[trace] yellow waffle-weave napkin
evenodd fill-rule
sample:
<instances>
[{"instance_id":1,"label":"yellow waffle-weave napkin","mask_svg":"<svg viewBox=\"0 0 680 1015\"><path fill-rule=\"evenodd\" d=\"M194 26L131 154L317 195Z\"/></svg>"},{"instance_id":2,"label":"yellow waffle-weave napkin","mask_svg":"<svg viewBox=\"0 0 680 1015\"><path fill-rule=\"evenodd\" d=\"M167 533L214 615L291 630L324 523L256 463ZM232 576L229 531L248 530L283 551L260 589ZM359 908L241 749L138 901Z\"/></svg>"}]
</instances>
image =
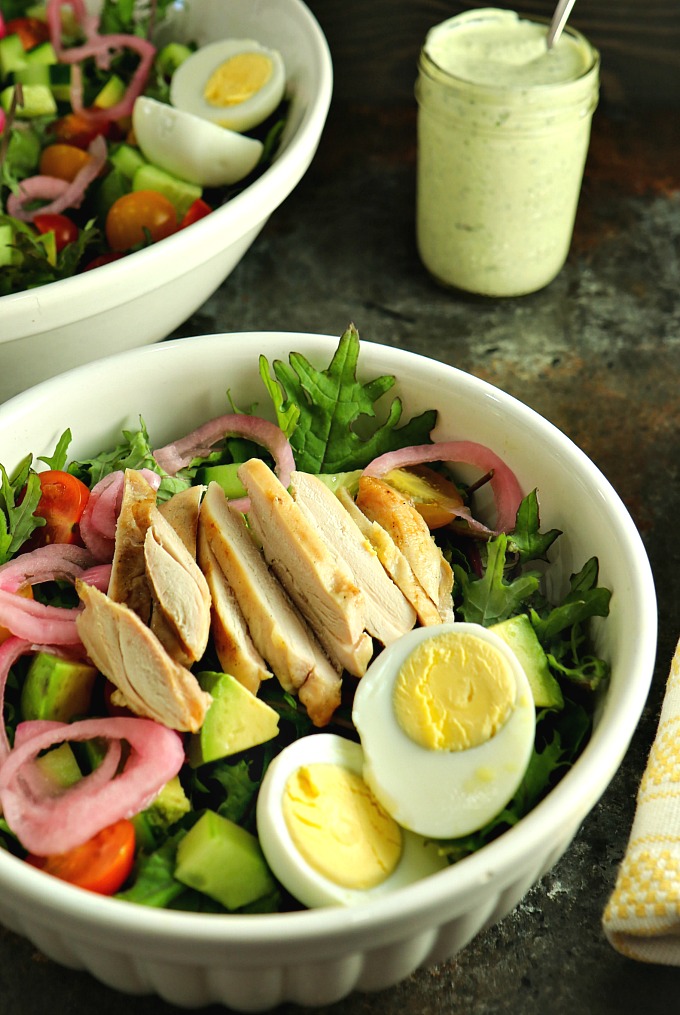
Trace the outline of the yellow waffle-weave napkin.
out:
<instances>
[{"instance_id":1,"label":"yellow waffle-weave napkin","mask_svg":"<svg viewBox=\"0 0 680 1015\"><path fill-rule=\"evenodd\" d=\"M613 947L627 957L647 962L680 966L680 644L679 640L672 662L657 730L638 792L636 810L627 849L619 869L614 889L603 914L603 929Z\"/></svg>"}]
</instances>

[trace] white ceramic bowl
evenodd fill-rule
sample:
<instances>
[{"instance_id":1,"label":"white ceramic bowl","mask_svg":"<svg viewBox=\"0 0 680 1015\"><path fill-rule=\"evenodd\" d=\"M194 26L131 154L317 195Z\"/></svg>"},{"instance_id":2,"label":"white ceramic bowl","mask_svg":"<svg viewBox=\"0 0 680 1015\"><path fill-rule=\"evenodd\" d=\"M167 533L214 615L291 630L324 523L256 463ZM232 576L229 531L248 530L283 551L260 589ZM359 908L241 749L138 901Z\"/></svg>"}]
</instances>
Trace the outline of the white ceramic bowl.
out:
<instances>
[{"instance_id":1,"label":"white ceramic bowl","mask_svg":"<svg viewBox=\"0 0 680 1015\"><path fill-rule=\"evenodd\" d=\"M165 338L205 302L237 265L273 212L298 184L315 154L327 116L332 92L332 63L326 40L315 18L301 0L188 0L185 13L177 20L177 37L204 43L223 37L252 37L281 51L285 62L291 101L286 127L276 159L263 175L227 204L192 226L156 244L94 271L19 293L0 297L0 402L45 378L97 358Z\"/></svg>"},{"instance_id":2,"label":"white ceramic bowl","mask_svg":"<svg viewBox=\"0 0 680 1015\"><path fill-rule=\"evenodd\" d=\"M219 1001L236 1010L261 1011L286 1001L317 1007L333 1003L354 990L375 990L393 985L419 967L455 955L477 932L503 917L563 852L617 770L641 714L652 675L656 643L655 595L649 564L634 524L616 493L588 458L556 428L507 394L463 372L406 352L364 342L359 363L361 380L394 373L407 417L432 406L440 411L437 437L473 439L489 445L512 465L525 491L538 486L543 528L561 528L559 562L553 566L554 580L561 584L592 555L600 557L601 583L613 590L610 617L596 627L597 648L611 662L612 679L599 711L593 737L579 761L550 795L514 828L476 854L430 878L358 907L245 917L157 911L89 894L40 873L8 854L0 854L0 921L28 938L58 963L87 970L112 987L132 993L156 992L172 1003L195 1008ZM28 451L47 454L67 424L73 430L73 456L97 452L115 441L122 426L135 427L141 414L155 442L162 443L223 412L227 388L241 405L268 404L258 376L258 354L284 359L291 350L300 351L318 367L328 366L337 339L303 334L253 333L195 338L146 347L79 368L35 387L0 407L0 461L10 468Z\"/></svg>"}]
</instances>

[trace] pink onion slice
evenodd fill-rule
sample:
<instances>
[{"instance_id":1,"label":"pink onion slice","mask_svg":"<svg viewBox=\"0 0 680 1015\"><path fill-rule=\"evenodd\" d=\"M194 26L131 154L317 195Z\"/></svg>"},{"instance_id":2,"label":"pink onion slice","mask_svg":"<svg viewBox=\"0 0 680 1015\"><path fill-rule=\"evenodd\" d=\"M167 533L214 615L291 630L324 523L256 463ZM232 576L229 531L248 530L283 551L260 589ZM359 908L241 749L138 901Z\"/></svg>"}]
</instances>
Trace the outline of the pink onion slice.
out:
<instances>
[{"instance_id":1,"label":"pink onion slice","mask_svg":"<svg viewBox=\"0 0 680 1015\"><path fill-rule=\"evenodd\" d=\"M166 782L177 775L184 761L184 749L180 735L151 720L139 718L112 717L79 721L45 729L41 723L33 736L18 727L19 745L12 750L0 769L0 801L8 824L28 851L42 856L63 853L85 842L104 828L122 818L130 818L148 806ZM40 782L33 777L35 759L41 752L62 742L84 741L96 738L107 741L110 746L105 759L97 769L72 786L55 793L53 787L47 792L41 792ZM130 748L120 769L120 747L125 741Z\"/></svg>"},{"instance_id":2,"label":"pink onion slice","mask_svg":"<svg viewBox=\"0 0 680 1015\"><path fill-rule=\"evenodd\" d=\"M67 580L72 582L95 563L88 549L71 544L53 543L19 555L0 567L0 589L9 592L16 592L28 585L34 585L56 580Z\"/></svg>"},{"instance_id":3,"label":"pink onion slice","mask_svg":"<svg viewBox=\"0 0 680 1015\"><path fill-rule=\"evenodd\" d=\"M194 459L207 456L214 445L227 436L239 436L247 438L267 449L274 458L276 474L283 485L288 486L295 463L291 445L279 426L260 417L234 413L214 418L179 440L154 451L154 457L159 466L170 476L176 475L179 470L188 466ZM230 501L231 507L244 512L249 508L249 498L238 498Z\"/></svg>"},{"instance_id":4,"label":"pink onion slice","mask_svg":"<svg viewBox=\"0 0 680 1015\"><path fill-rule=\"evenodd\" d=\"M517 512L522 499L522 492L515 474L496 453L484 445L470 441L445 441L432 444L408 447L394 452L389 452L375 459L364 469L363 474L377 478L384 477L390 470L430 462L450 462L471 465L478 468L484 473L492 473L490 481L496 508L496 532L510 532L515 525Z\"/></svg>"},{"instance_id":5,"label":"pink onion slice","mask_svg":"<svg viewBox=\"0 0 680 1015\"><path fill-rule=\"evenodd\" d=\"M34 176L21 181L19 185L19 194L11 194L7 201L7 209L9 214L24 222L32 222L37 214L60 213L67 208L80 207L88 186L99 174L107 160L107 147L104 138L99 135L93 139L88 148L91 159L79 171L70 183L47 176ZM24 207L30 200L45 198L50 202L34 210L28 210Z\"/></svg>"}]
</instances>

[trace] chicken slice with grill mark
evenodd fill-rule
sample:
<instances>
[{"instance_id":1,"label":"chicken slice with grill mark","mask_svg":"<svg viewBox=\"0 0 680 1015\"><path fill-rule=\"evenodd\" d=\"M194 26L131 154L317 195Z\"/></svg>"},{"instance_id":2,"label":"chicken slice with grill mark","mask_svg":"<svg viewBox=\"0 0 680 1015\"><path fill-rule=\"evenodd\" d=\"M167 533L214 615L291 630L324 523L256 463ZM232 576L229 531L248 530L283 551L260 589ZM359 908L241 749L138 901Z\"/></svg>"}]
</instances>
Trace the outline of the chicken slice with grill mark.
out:
<instances>
[{"instance_id":1,"label":"chicken slice with grill mark","mask_svg":"<svg viewBox=\"0 0 680 1015\"><path fill-rule=\"evenodd\" d=\"M250 498L249 522L261 540L265 557L289 595L308 622L333 662L356 676L363 675L373 653L372 639L365 631L366 613L364 598L345 562L337 559L272 470L261 459L251 459L239 468L238 474Z\"/></svg>"},{"instance_id":2,"label":"chicken slice with grill mark","mask_svg":"<svg viewBox=\"0 0 680 1015\"><path fill-rule=\"evenodd\" d=\"M380 479L363 476L359 480L359 486L356 503L359 508L370 520L378 522L388 533L409 562L416 577L437 608L441 621L453 620L452 604L453 572L431 535L429 528L420 514L407 498Z\"/></svg>"},{"instance_id":3,"label":"chicken slice with grill mark","mask_svg":"<svg viewBox=\"0 0 680 1015\"><path fill-rule=\"evenodd\" d=\"M156 504L156 493L142 474L126 468L122 500L116 526L114 555L108 593L111 599L127 606L135 612L145 624L149 624L152 610L152 598L146 574L144 555L144 542L150 521L150 515Z\"/></svg>"},{"instance_id":4,"label":"chicken slice with grill mark","mask_svg":"<svg viewBox=\"0 0 680 1015\"><path fill-rule=\"evenodd\" d=\"M131 709L135 714L153 719L172 729L182 732L197 732L201 727L212 700L210 695L203 691L192 673L170 658L154 634L130 608L114 601L97 589L78 581L76 587L84 608L76 620L78 631L91 661L117 688L112 700Z\"/></svg>"},{"instance_id":5,"label":"chicken slice with grill mark","mask_svg":"<svg viewBox=\"0 0 680 1015\"><path fill-rule=\"evenodd\" d=\"M255 543L241 514L229 507L222 489L215 483L210 483L201 507L199 529L204 531L210 547L232 590L245 619L254 644L285 690L298 695L316 726L327 725L340 702L341 676L325 655L308 627L269 568L261 552Z\"/></svg>"},{"instance_id":6,"label":"chicken slice with grill mark","mask_svg":"<svg viewBox=\"0 0 680 1015\"><path fill-rule=\"evenodd\" d=\"M341 487L337 492L337 498L353 519L363 534L374 548L381 563L387 573L411 604L415 610L419 623L424 626L438 625L442 622L438 608L425 591L416 577L410 564L387 531L379 523L370 520L357 506L347 490Z\"/></svg>"},{"instance_id":7,"label":"chicken slice with grill mark","mask_svg":"<svg viewBox=\"0 0 680 1015\"><path fill-rule=\"evenodd\" d=\"M196 560L197 554L197 538L200 503L206 487L199 485L190 487L175 494L162 504L157 505L164 518L168 521L179 536L192 557Z\"/></svg>"},{"instance_id":8,"label":"chicken slice with grill mark","mask_svg":"<svg viewBox=\"0 0 680 1015\"><path fill-rule=\"evenodd\" d=\"M414 627L417 614L407 599L382 566L374 548L334 493L316 476L296 471L292 473L290 490L295 501L317 529L335 556L345 561L364 596L366 611L366 630L384 645L388 645Z\"/></svg>"},{"instance_id":9,"label":"chicken slice with grill mark","mask_svg":"<svg viewBox=\"0 0 680 1015\"><path fill-rule=\"evenodd\" d=\"M185 666L201 658L206 648L210 632L210 618L211 598L207 582L200 568L176 531L156 507L150 511L150 521L146 534L143 548L146 574L153 600L153 607L150 626L170 655Z\"/></svg>"},{"instance_id":10,"label":"chicken slice with grill mark","mask_svg":"<svg viewBox=\"0 0 680 1015\"><path fill-rule=\"evenodd\" d=\"M234 594L209 544L205 529L201 525L198 535L198 561L207 581L212 600L211 629L215 651L225 672L229 673L255 695L262 681L272 676L264 660L256 648L250 635L245 619Z\"/></svg>"}]
</instances>

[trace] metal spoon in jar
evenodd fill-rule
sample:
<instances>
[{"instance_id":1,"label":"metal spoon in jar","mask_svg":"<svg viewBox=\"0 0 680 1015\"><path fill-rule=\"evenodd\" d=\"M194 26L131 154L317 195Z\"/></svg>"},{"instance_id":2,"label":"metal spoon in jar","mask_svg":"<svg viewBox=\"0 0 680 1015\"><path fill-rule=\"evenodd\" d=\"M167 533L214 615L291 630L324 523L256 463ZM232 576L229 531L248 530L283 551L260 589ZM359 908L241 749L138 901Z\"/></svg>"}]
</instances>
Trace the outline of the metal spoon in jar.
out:
<instances>
[{"instance_id":1,"label":"metal spoon in jar","mask_svg":"<svg viewBox=\"0 0 680 1015\"><path fill-rule=\"evenodd\" d=\"M552 48L557 41L565 26L571 11L576 0L559 0L550 25L547 37L547 49Z\"/></svg>"}]
</instances>

